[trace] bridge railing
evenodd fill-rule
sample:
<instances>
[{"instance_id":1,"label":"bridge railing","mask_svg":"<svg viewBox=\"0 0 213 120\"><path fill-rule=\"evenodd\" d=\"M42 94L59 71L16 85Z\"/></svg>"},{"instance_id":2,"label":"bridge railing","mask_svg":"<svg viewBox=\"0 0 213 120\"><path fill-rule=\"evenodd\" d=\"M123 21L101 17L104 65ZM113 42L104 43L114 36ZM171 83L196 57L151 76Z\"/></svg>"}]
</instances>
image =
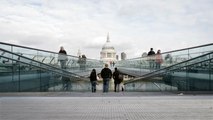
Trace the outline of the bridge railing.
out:
<instances>
[{"instance_id":1,"label":"bridge railing","mask_svg":"<svg viewBox=\"0 0 213 120\"><path fill-rule=\"evenodd\" d=\"M7 50L20 55L30 58L33 60L34 60L47 64L60 68L61 68L61 66L59 60L61 56L56 52L55 52L44 50L33 48L17 45L6 43L0 42L0 48ZM67 59L66 60L66 70L68 70L72 72L82 72L90 70L94 68L102 68L103 66L103 62L99 61L100 60L85 58L87 59L82 59L77 56L67 55L66 54ZM12 54L11 56L9 56L7 57L13 58ZM7 59L6 61L3 62L7 62ZM3 52L2 54L4 54Z\"/></svg>"},{"instance_id":2,"label":"bridge railing","mask_svg":"<svg viewBox=\"0 0 213 120\"><path fill-rule=\"evenodd\" d=\"M181 49L172 51L166 52L161 53L162 58L162 62L160 68L156 66L156 63L157 59L156 55L149 57L151 56L145 56L137 58L130 59L118 61L116 64L116 66L121 68L125 68L130 69L128 68L140 69L144 70L144 69L152 71L162 68L166 67L182 62L198 56L208 53L213 51L213 43L209 44L207 44L198 46Z\"/></svg>"},{"instance_id":3,"label":"bridge railing","mask_svg":"<svg viewBox=\"0 0 213 120\"><path fill-rule=\"evenodd\" d=\"M139 91L191 91L212 91L213 89L213 52L210 52L194 58L166 67L146 74L141 77L135 78L134 80L126 81L125 84L126 90Z\"/></svg>"},{"instance_id":4,"label":"bridge railing","mask_svg":"<svg viewBox=\"0 0 213 120\"><path fill-rule=\"evenodd\" d=\"M89 79L74 73L56 67L45 63L30 59L30 58L8 51L4 49L0 48L0 92L18 92L27 91L25 92L34 91L38 92L45 91L71 91L69 90L78 91L83 91L88 90L89 80ZM83 83L85 84L80 84Z\"/></svg>"}]
</instances>

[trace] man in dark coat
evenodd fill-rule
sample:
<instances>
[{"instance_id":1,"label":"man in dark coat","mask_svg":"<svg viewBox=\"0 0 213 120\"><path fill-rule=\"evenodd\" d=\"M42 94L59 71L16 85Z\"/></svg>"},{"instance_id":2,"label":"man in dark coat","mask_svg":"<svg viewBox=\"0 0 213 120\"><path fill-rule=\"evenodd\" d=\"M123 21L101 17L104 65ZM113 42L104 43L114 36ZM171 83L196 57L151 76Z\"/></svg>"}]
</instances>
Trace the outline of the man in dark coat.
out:
<instances>
[{"instance_id":1,"label":"man in dark coat","mask_svg":"<svg viewBox=\"0 0 213 120\"><path fill-rule=\"evenodd\" d=\"M108 64L105 64L105 68L103 68L101 72L101 76L103 79L103 92L108 92L109 86L109 82L112 77L112 71L108 68Z\"/></svg>"},{"instance_id":2,"label":"man in dark coat","mask_svg":"<svg viewBox=\"0 0 213 120\"><path fill-rule=\"evenodd\" d=\"M153 69L154 69L155 65L155 51L154 53L153 48L150 48L150 51L148 53L148 58L149 62L150 70Z\"/></svg>"}]
</instances>

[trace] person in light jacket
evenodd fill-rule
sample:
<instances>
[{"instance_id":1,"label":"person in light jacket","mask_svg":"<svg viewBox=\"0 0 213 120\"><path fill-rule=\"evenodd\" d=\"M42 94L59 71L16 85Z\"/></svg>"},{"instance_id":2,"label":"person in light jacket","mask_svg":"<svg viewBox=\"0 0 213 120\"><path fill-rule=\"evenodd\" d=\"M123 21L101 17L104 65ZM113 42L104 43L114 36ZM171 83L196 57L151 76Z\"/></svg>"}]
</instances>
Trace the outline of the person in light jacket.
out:
<instances>
[{"instance_id":1,"label":"person in light jacket","mask_svg":"<svg viewBox=\"0 0 213 120\"><path fill-rule=\"evenodd\" d=\"M156 62L156 69L160 69L161 67L162 62L163 63L162 55L161 54L161 50L158 50L156 56L155 55L156 60L155 58Z\"/></svg>"},{"instance_id":2,"label":"person in light jacket","mask_svg":"<svg viewBox=\"0 0 213 120\"><path fill-rule=\"evenodd\" d=\"M62 69L66 69L66 64L67 60L68 60L66 51L65 51L63 46L61 46L60 49L58 56L58 60L60 63L60 65Z\"/></svg>"}]
</instances>

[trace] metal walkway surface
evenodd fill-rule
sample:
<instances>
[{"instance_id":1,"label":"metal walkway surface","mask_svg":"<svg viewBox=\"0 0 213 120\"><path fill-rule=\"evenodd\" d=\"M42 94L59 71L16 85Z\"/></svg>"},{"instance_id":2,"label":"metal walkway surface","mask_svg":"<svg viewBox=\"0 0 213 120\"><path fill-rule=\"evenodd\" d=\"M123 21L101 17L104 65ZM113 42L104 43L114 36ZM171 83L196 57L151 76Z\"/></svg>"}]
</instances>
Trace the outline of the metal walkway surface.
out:
<instances>
[{"instance_id":1,"label":"metal walkway surface","mask_svg":"<svg viewBox=\"0 0 213 120\"><path fill-rule=\"evenodd\" d=\"M68 92L50 93L52 92L44 93L0 93L0 119L3 120L213 120L213 98L212 94L208 94L204 95L201 94L197 95L187 94L189 95L181 94L168 93L140 92L124 92L116 93L112 92L106 93L101 93L99 90L97 93L83 92Z\"/></svg>"}]
</instances>

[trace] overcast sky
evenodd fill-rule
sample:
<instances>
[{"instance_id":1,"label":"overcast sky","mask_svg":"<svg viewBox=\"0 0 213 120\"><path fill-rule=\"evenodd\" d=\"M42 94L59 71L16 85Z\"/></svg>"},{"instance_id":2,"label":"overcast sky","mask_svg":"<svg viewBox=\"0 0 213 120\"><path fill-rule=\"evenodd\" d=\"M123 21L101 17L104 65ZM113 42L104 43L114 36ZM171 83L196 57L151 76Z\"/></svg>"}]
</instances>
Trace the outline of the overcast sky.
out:
<instances>
[{"instance_id":1,"label":"overcast sky","mask_svg":"<svg viewBox=\"0 0 213 120\"><path fill-rule=\"evenodd\" d=\"M109 31L111 41L120 57L121 52L127 52L127 58L132 58L141 56L142 53L149 51L150 47L153 47L155 51L160 48L162 52L211 43L213 42L213 0L0 0L0 41L5 42L48 50L58 52L60 45L63 45L68 54L77 55L78 49L89 58L100 58L100 52L103 45L106 41L107 34Z\"/></svg>"}]
</instances>

